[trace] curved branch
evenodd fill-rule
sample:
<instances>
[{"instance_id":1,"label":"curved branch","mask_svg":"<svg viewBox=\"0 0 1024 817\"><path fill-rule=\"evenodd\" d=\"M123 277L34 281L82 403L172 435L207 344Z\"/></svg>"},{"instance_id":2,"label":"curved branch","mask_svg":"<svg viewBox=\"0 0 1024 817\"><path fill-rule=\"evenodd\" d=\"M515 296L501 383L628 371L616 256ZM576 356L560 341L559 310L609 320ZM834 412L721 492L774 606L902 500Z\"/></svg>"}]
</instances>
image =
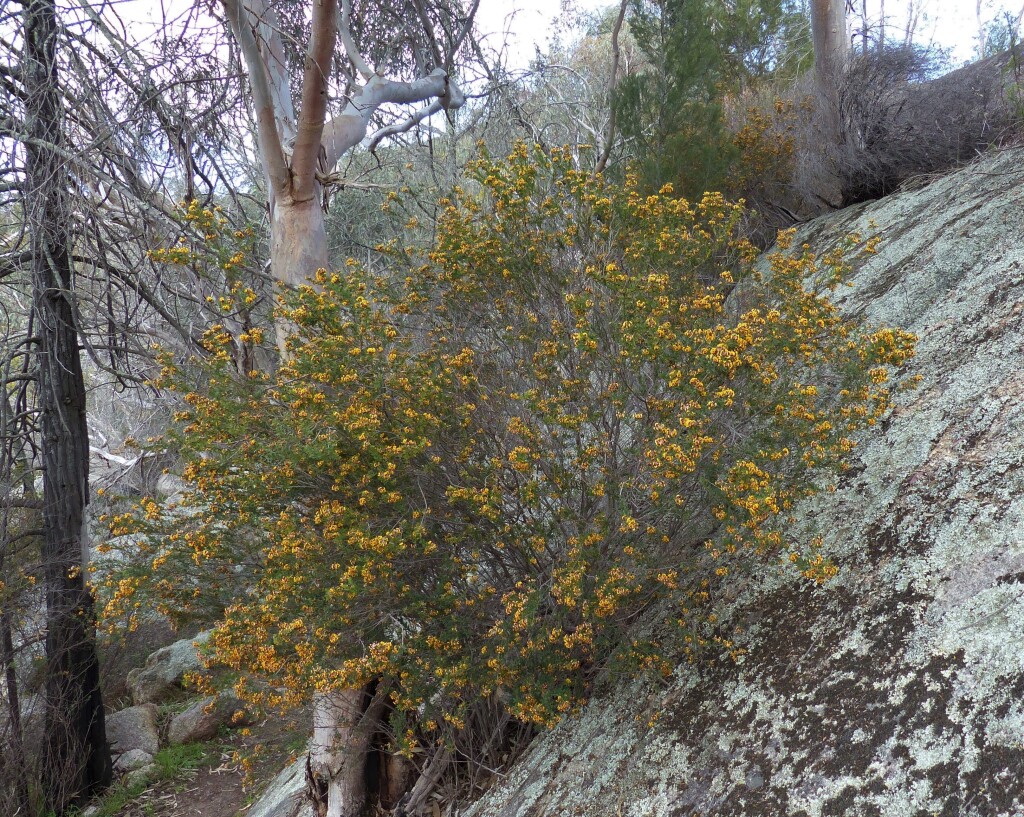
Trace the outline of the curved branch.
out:
<instances>
[{"instance_id":1,"label":"curved branch","mask_svg":"<svg viewBox=\"0 0 1024 817\"><path fill-rule=\"evenodd\" d=\"M272 99L282 140L286 143L295 138L296 121L288 75L288 71L282 38L281 24L276 10L265 0L253 0L257 5L251 10L259 20L259 27L263 60L269 76Z\"/></svg>"},{"instance_id":2,"label":"curved branch","mask_svg":"<svg viewBox=\"0 0 1024 817\"><path fill-rule=\"evenodd\" d=\"M434 99L436 103L427 106L405 120L395 133L407 131L423 118L441 110L457 109L465 104L465 96L459 87L450 80L448 73L440 67L426 76L410 82L391 81L376 74L365 86L356 90L341 114L330 121L324 128L325 164L326 172L330 172L342 156L361 141L366 136L370 118L380 105L387 103L407 104Z\"/></svg>"},{"instance_id":3,"label":"curved branch","mask_svg":"<svg viewBox=\"0 0 1024 817\"><path fill-rule=\"evenodd\" d=\"M356 70L366 82L374 76L374 72L365 61L358 49L351 34L349 0L341 0L341 19L339 29L339 36L346 53Z\"/></svg>"},{"instance_id":4,"label":"curved branch","mask_svg":"<svg viewBox=\"0 0 1024 817\"><path fill-rule=\"evenodd\" d=\"M377 130L370 138L366 148L372 153L383 139L407 132L420 122L434 114L440 112L445 107L439 99L434 101L415 112L405 119L401 121Z\"/></svg>"}]
</instances>

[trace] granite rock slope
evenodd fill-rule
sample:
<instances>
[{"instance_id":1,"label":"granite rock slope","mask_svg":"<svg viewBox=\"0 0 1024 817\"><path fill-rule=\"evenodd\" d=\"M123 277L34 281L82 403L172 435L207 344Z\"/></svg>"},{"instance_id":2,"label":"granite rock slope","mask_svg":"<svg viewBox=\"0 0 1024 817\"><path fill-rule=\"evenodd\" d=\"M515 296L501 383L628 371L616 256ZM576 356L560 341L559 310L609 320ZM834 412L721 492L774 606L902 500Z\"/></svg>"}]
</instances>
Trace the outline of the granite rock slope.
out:
<instances>
[{"instance_id":1,"label":"granite rock slope","mask_svg":"<svg viewBox=\"0 0 1024 817\"><path fill-rule=\"evenodd\" d=\"M784 571L769 571L749 583L723 613L731 626L742 627L746 657L679 669L666 687L627 681L541 739L492 792L469 811L477 817L733 815L747 817L850 815L888 817L1011 817L1024 811L1024 152L1008 150L939 180L812 222L798 239L824 252L853 230L883 238L877 255L862 264L838 299L847 312L918 333L919 355L906 369L922 377L918 390L901 395L890 417L858 446L856 462L833 494L822 494L801 508L803 533L823 535L827 552L842 566L837 579L820 589Z\"/></svg>"}]
</instances>

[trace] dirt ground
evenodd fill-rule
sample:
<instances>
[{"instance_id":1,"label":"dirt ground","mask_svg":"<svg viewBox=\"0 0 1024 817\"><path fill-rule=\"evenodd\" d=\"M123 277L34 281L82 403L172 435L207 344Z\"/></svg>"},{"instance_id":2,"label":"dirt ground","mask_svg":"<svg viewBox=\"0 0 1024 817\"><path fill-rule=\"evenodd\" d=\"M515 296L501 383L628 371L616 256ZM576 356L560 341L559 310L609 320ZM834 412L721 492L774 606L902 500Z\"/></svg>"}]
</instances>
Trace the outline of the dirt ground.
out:
<instances>
[{"instance_id":1,"label":"dirt ground","mask_svg":"<svg viewBox=\"0 0 1024 817\"><path fill-rule=\"evenodd\" d=\"M301 741L305 734L304 719L297 717L287 719L269 718L250 727L250 734L244 737L235 734L218 743L211 744L211 757L203 767L183 772L174 779L155 783L120 811L117 817L243 817L263 787L289 762L296 743ZM238 748L250 753L257 747L262 747L253 757L248 785L245 774L233 751Z\"/></svg>"}]
</instances>

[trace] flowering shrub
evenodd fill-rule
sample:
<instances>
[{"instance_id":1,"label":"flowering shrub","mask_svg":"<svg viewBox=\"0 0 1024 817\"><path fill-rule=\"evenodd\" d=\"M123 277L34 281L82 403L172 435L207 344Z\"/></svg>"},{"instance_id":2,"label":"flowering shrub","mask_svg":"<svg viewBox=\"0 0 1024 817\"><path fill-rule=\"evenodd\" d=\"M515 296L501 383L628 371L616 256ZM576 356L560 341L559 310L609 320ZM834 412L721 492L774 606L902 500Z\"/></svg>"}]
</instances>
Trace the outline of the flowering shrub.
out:
<instances>
[{"instance_id":1,"label":"flowering shrub","mask_svg":"<svg viewBox=\"0 0 1024 817\"><path fill-rule=\"evenodd\" d=\"M732 188L757 201L770 201L772 196L779 197L782 190L793 185L794 180L798 129L806 126L805 122L811 113L811 103L807 98L796 105L793 100L775 97L769 111L754 105L748 107L733 138L733 143L740 153L740 158L735 167L730 182Z\"/></svg>"},{"instance_id":2,"label":"flowering shrub","mask_svg":"<svg viewBox=\"0 0 1024 817\"><path fill-rule=\"evenodd\" d=\"M268 316L270 309L266 304L273 297L267 297L260 268L254 261L259 240L254 227L233 228L223 210L217 206L205 207L195 200L181 202L177 211L184 229L176 243L148 250L147 257L154 263L169 268L188 270L189 287L197 300L184 314L186 322L195 321L203 327L218 320L221 330L231 335L236 368L244 371L254 368L260 334L258 327Z\"/></svg>"},{"instance_id":3,"label":"flowering shrub","mask_svg":"<svg viewBox=\"0 0 1024 817\"><path fill-rule=\"evenodd\" d=\"M866 329L842 317L826 296L847 274L840 250L820 258L805 248L773 255L767 277L753 269L751 248L735 236L741 209L710 193L697 204L662 194L643 197L632 178L619 187L574 168L568 155L519 147L504 163L483 157L470 167L477 186L443 201L435 242L427 249L390 248L389 271L377 275L353 261L286 298L282 316L296 329L278 371L239 376L231 365L230 338L216 328L210 334L209 391L185 393L186 407L165 442L180 448L191 489L180 508L149 501L111 520L114 533L142 534L141 552L108 592L108 613L132 608L139 587L154 595L166 613L220 618L213 640L217 659L240 672L240 692L274 706L303 702L315 691L358 687L376 678L390 686L399 750L437 729L461 727L473 702L496 697L520 721L548 725L585 702L595 673L612 662L668 669L664 648L631 639L632 624L656 601L675 606L685 650L692 654L710 638L708 604L721 575L789 560L812 581L826 581L836 570L814 548L786 538L787 521L796 501L814 492L855 447L854 435L887 411L890 371L913 354L913 337L894 329ZM162 385L173 389L180 378L168 363Z\"/></svg>"}]
</instances>

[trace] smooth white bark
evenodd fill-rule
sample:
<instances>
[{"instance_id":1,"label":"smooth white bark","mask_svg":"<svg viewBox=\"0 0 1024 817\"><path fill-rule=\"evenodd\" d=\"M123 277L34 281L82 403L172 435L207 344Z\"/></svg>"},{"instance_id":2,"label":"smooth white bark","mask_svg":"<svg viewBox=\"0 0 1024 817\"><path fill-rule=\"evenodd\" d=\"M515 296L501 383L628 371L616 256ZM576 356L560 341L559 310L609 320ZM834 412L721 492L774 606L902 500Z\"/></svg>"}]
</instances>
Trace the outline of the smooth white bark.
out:
<instances>
[{"instance_id":1,"label":"smooth white bark","mask_svg":"<svg viewBox=\"0 0 1024 817\"><path fill-rule=\"evenodd\" d=\"M463 93L442 68L414 81L396 81L375 73L358 52L349 28L349 0L317 0L311 6L311 33L304 66L300 109L294 110L278 16L270 0L220 0L246 65L257 123L257 145L266 178L271 219L271 270L276 279L291 288L304 283L319 269L329 267L320 178L332 172L343 155L367 138L374 113L384 104L417 104L421 107L404 119L369 136L371 143L408 130L437 111L459 108L466 102ZM387 693L379 690L368 703L365 689L346 689L318 695L314 703L314 738L309 760L314 796L326 787L326 803L322 804L327 817L348 817L361 812L365 803L365 760L387 700ZM328 121L333 52L339 41L363 82L353 87L340 113ZM284 354L284 340L291 327L278 325L279 343Z\"/></svg>"},{"instance_id":2,"label":"smooth white bark","mask_svg":"<svg viewBox=\"0 0 1024 817\"><path fill-rule=\"evenodd\" d=\"M362 86L354 90L341 113L324 126L324 143L327 166L332 169L344 154L367 138L372 116L382 104L412 104L433 100L432 104L395 125L382 129L379 136L375 133L369 138L373 147L384 137L408 131L427 116L445 109L457 109L464 104L466 98L444 69L438 68L427 76L410 82L400 82L375 74Z\"/></svg>"},{"instance_id":3,"label":"smooth white bark","mask_svg":"<svg viewBox=\"0 0 1024 817\"><path fill-rule=\"evenodd\" d=\"M373 737L377 731L388 700L388 691L382 687L370 693L365 687L318 694L314 700L314 731L308 764L319 786L326 785L327 799L325 811L326 817L351 817L362 812L365 805L365 765Z\"/></svg>"},{"instance_id":4,"label":"smooth white bark","mask_svg":"<svg viewBox=\"0 0 1024 817\"><path fill-rule=\"evenodd\" d=\"M462 107L466 98L446 71L438 67L430 75L411 81L396 81L373 72L355 46L348 24L348 1L320 0L313 4L311 34L306 56L299 111L294 111L278 15L269 0L221 0L225 13L244 58L256 115L258 148L268 186L272 230L271 271L277 279L290 286L302 282L328 263L323 217L318 211L321 194L319 179L333 171L344 154L368 138L371 148L385 138L405 132L435 113ZM341 112L328 121L329 78L336 45L340 42L364 82L353 87ZM403 120L369 134L372 117L383 104L418 104L422 106Z\"/></svg>"}]
</instances>

